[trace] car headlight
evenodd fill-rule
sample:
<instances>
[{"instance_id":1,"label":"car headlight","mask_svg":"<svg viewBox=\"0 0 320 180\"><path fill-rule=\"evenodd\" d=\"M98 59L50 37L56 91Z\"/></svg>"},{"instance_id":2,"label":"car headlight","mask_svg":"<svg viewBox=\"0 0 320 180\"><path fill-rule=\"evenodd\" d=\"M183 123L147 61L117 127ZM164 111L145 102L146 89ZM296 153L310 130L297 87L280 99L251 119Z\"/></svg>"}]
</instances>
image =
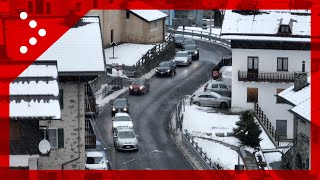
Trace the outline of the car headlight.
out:
<instances>
[{"instance_id":1,"label":"car headlight","mask_svg":"<svg viewBox=\"0 0 320 180\"><path fill-rule=\"evenodd\" d=\"M116 111L116 110L113 106L112 111Z\"/></svg>"},{"instance_id":2,"label":"car headlight","mask_svg":"<svg viewBox=\"0 0 320 180\"><path fill-rule=\"evenodd\" d=\"M141 90L145 87L143 86L141 86L140 89Z\"/></svg>"},{"instance_id":3,"label":"car headlight","mask_svg":"<svg viewBox=\"0 0 320 180\"><path fill-rule=\"evenodd\" d=\"M170 70L167 70L167 72L170 72Z\"/></svg>"},{"instance_id":4,"label":"car headlight","mask_svg":"<svg viewBox=\"0 0 320 180\"><path fill-rule=\"evenodd\" d=\"M159 72L159 70L157 69L154 71Z\"/></svg>"},{"instance_id":5,"label":"car headlight","mask_svg":"<svg viewBox=\"0 0 320 180\"><path fill-rule=\"evenodd\" d=\"M195 55L196 54L199 52L195 51Z\"/></svg>"},{"instance_id":6,"label":"car headlight","mask_svg":"<svg viewBox=\"0 0 320 180\"><path fill-rule=\"evenodd\" d=\"M127 111L127 108L124 108L124 111Z\"/></svg>"},{"instance_id":7,"label":"car headlight","mask_svg":"<svg viewBox=\"0 0 320 180\"><path fill-rule=\"evenodd\" d=\"M132 89L132 86L129 86L129 89Z\"/></svg>"}]
</instances>

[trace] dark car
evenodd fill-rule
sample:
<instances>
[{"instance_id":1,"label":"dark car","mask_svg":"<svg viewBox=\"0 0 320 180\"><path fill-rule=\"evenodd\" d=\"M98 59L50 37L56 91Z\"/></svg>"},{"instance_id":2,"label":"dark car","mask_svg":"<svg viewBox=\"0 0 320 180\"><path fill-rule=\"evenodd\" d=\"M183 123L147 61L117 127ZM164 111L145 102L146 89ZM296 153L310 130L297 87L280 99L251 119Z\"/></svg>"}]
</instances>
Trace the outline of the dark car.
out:
<instances>
[{"instance_id":1,"label":"dark car","mask_svg":"<svg viewBox=\"0 0 320 180\"><path fill-rule=\"evenodd\" d=\"M161 62L157 68L156 67L156 71L155 73L156 77L165 76L174 76L176 73L176 66L175 62L171 61L164 61L166 62Z\"/></svg>"},{"instance_id":2,"label":"dark car","mask_svg":"<svg viewBox=\"0 0 320 180\"><path fill-rule=\"evenodd\" d=\"M129 94L146 94L144 93L149 92L150 88L149 80L144 78L140 78L138 79L134 79L129 87Z\"/></svg>"},{"instance_id":3,"label":"dark car","mask_svg":"<svg viewBox=\"0 0 320 180\"><path fill-rule=\"evenodd\" d=\"M197 44L194 40L190 39L185 39L182 44L182 50L185 50L185 47L191 45L196 45L197 47Z\"/></svg>"},{"instance_id":4,"label":"dark car","mask_svg":"<svg viewBox=\"0 0 320 180\"><path fill-rule=\"evenodd\" d=\"M198 46L194 45L187 45L189 46L185 46L184 52L185 51L189 52L192 56L193 61L194 60L198 60L199 58L199 50Z\"/></svg>"},{"instance_id":5,"label":"dark car","mask_svg":"<svg viewBox=\"0 0 320 180\"><path fill-rule=\"evenodd\" d=\"M123 98L118 98L120 99L116 99L113 101L112 108L112 116L113 116L118 112L124 112L129 113L129 104L127 99Z\"/></svg>"},{"instance_id":6,"label":"dark car","mask_svg":"<svg viewBox=\"0 0 320 180\"><path fill-rule=\"evenodd\" d=\"M181 48L184 41L184 37L181 35L175 35L174 38L176 47L179 48Z\"/></svg>"}]
</instances>

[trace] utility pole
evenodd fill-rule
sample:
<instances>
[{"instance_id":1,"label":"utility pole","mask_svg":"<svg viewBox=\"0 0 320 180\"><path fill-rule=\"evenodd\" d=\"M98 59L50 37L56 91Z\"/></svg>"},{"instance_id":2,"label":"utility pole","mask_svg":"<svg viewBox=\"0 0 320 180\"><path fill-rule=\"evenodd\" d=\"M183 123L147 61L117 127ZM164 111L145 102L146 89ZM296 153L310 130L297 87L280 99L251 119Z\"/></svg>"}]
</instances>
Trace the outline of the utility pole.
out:
<instances>
[{"instance_id":1,"label":"utility pole","mask_svg":"<svg viewBox=\"0 0 320 180\"><path fill-rule=\"evenodd\" d=\"M210 10L210 31L209 35L211 36L212 30L212 10Z\"/></svg>"}]
</instances>

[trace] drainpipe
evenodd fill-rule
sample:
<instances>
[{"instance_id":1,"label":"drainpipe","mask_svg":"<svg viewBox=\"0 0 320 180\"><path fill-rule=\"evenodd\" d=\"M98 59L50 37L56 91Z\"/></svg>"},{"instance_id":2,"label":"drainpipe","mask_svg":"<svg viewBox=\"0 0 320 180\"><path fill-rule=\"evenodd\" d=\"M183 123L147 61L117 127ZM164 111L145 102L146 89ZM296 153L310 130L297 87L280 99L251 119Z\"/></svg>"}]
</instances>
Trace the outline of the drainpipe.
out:
<instances>
[{"instance_id":1,"label":"drainpipe","mask_svg":"<svg viewBox=\"0 0 320 180\"><path fill-rule=\"evenodd\" d=\"M69 161L66 162L62 164L62 170L64 170L64 166L67 164L77 160L80 159L80 76L78 76L78 96L77 94L78 98L78 129L79 127L78 136L78 157Z\"/></svg>"}]
</instances>

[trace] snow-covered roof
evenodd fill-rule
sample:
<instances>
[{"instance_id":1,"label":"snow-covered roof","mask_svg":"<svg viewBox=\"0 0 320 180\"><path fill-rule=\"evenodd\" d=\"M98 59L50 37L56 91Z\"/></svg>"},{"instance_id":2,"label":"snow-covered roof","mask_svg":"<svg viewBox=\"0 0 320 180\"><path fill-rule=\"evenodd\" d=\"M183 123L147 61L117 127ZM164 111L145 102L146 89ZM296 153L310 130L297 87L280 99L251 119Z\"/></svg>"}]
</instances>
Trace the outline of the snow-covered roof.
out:
<instances>
[{"instance_id":1,"label":"snow-covered roof","mask_svg":"<svg viewBox=\"0 0 320 180\"><path fill-rule=\"evenodd\" d=\"M10 85L10 109L9 114L10 118L25 118L48 119L61 119L61 114L60 105L58 99L59 93L59 89L57 79L58 70L57 69L57 63L52 61L48 62L43 61L41 62L37 62L29 66L25 71L21 73L19 77L13 81ZM0 92L0 95L5 95L4 92Z\"/></svg>"},{"instance_id":2,"label":"snow-covered roof","mask_svg":"<svg viewBox=\"0 0 320 180\"><path fill-rule=\"evenodd\" d=\"M102 152L98 151L89 151L87 152L86 153L87 157L104 157L104 154Z\"/></svg>"},{"instance_id":3,"label":"snow-covered roof","mask_svg":"<svg viewBox=\"0 0 320 180\"><path fill-rule=\"evenodd\" d=\"M279 41L299 41L310 42L311 30L311 17L310 13L306 11L302 12L297 11L281 10L276 11L274 10L262 10L256 13L249 14L243 13L236 11L227 10L225 14L224 20L221 33L221 38L226 39L232 39L260 40ZM286 24L292 23L292 34L284 36L282 35L278 35L279 28L281 23Z\"/></svg>"},{"instance_id":4,"label":"snow-covered roof","mask_svg":"<svg viewBox=\"0 0 320 180\"><path fill-rule=\"evenodd\" d=\"M278 94L278 96L283 98L294 105L294 107L290 110L293 112L310 121L311 119L310 113L311 111L311 105L310 107L311 99L310 101L311 95L311 86L310 81L311 83L311 77L308 77L308 81L309 85L305 87L298 91L294 91L294 85L290 87Z\"/></svg>"},{"instance_id":5,"label":"snow-covered roof","mask_svg":"<svg viewBox=\"0 0 320 180\"><path fill-rule=\"evenodd\" d=\"M44 53L37 60L57 60L58 64L58 73L77 72L79 73L84 72L92 72L90 73L104 72L105 68L103 47L100 26L98 17L83 17L76 27L71 28L58 40Z\"/></svg>"},{"instance_id":6,"label":"snow-covered roof","mask_svg":"<svg viewBox=\"0 0 320 180\"><path fill-rule=\"evenodd\" d=\"M131 12L140 17L144 19L149 22L164 18L168 17L166 16L168 15L158 10L130 10Z\"/></svg>"}]
</instances>

